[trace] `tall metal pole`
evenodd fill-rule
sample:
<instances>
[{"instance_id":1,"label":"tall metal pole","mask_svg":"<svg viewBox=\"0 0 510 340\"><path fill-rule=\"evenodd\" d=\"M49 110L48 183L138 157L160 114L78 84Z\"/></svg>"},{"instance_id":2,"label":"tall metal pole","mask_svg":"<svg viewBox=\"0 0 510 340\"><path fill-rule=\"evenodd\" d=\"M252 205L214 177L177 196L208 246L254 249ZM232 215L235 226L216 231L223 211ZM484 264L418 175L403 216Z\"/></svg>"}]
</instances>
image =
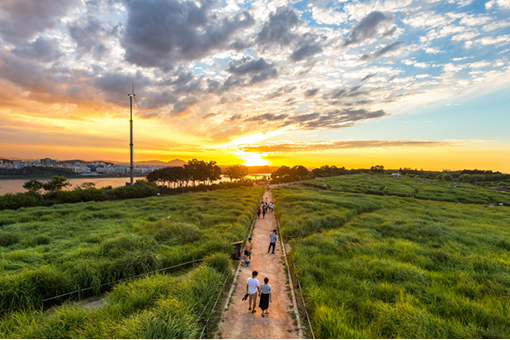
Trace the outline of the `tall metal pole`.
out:
<instances>
[{"instance_id":1,"label":"tall metal pole","mask_svg":"<svg viewBox=\"0 0 510 340\"><path fill-rule=\"evenodd\" d=\"M129 94L130 100L130 184L132 187L133 183L133 128L132 109L132 100L135 95L134 92L134 87L133 89L133 93Z\"/></svg>"}]
</instances>

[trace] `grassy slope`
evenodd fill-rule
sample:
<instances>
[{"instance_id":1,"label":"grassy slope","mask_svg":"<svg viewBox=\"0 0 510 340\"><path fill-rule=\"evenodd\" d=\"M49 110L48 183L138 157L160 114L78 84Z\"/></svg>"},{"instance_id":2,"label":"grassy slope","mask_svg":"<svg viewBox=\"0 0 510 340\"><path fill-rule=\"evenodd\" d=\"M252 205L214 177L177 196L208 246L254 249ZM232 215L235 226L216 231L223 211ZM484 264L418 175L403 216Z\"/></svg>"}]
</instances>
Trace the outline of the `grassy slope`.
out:
<instances>
[{"instance_id":1,"label":"grassy slope","mask_svg":"<svg viewBox=\"0 0 510 340\"><path fill-rule=\"evenodd\" d=\"M245 236L263 188L240 188L229 190L165 197L155 197L112 202L97 202L21 209L17 211L0 211L0 309L21 305L28 306L39 306L42 299L86 287L94 287L97 294L100 284L199 258L215 252L228 253L232 251L232 242L242 240Z\"/></svg>"},{"instance_id":2,"label":"grassy slope","mask_svg":"<svg viewBox=\"0 0 510 340\"><path fill-rule=\"evenodd\" d=\"M6 316L0 324L0 338L143 338L199 338L202 326L199 322L200 306L205 307L212 297L216 297L223 282L222 272L229 268L227 256L217 257L216 265L202 265L183 277L176 278L166 275L155 275L128 283L119 284L107 295L105 304L100 308L87 309L77 303L68 303L47 312L35 312L19 311ZM207 317L211 310L211 303L204 316ZM218 262L224 262L218 267Z\"/></svg>"},{"instance_id":3,"label":"grassy slope","mask_svg":"<svg viewBox=\"0 0 510 340\"><path fill-rule=\"evenodd\" d=\"M359 175L354 175L331 177L306 181L305 184L313 185L318 187L335 191L407 197L415 197L419 199L426 199L451 202L472 203L488 204L489 203L501 203L510 204L510 194L495 192L475 185L463 183L450 183L437 180L410 178L406 177L402 178L393 178L388 175L369 174L371 175L361 174Z\"/></svg>"},{"instance_id":4,"label":"grassy slope","mask_svg":"<svg viewBox=\"0 0 510 340\"><path fill-rule=\"evenodd\" d=\"M342 193L300 188L280 188L275 190L275 197L284 234L301 236L291 241L292 249L291 255L295 261L301 278L305 296L311 312L313 325L319 338L481 338L510 337L510 216L508 208L419 201L413 199Z\"/></svg>"}]
</instances>

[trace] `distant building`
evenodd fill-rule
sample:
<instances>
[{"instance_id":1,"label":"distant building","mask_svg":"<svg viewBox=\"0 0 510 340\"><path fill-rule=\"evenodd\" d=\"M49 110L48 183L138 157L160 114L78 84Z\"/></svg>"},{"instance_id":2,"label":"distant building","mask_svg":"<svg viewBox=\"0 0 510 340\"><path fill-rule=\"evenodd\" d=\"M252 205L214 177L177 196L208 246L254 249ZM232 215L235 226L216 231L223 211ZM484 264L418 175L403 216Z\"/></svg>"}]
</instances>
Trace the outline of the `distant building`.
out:
<instances>
[{"instance_id":1,"label":"distant building","mask_svg":"<svg viewBox=\"0 0 510 340\"><path fill-rule=\"evenodd\" d=\"M451 172L451 170L449 169L443 169L443 172Z\"/></svg>"},{"instance_id":2,"label":"distant building","mask_svg":"<svg viewBox=\"0 0 510 340\"><path fill-rule=\"evenodd\" d=\"M391 176L394 177L402 177L400 173L392 173Z\"/></svg>"},{"instance_id":3,"label":"distant building","mask_svg":"<svg viewBox=\"0 0 510 340\"><path fill-rule=\"evenodd\" d=\"M45 158L40 160L41 166L52 167L56 167L56 160L53 160L49 158Z\"/></svg>"},{"instance_id":4,"label":"distant building","mask_svg":"<svg viewBox=\"0 0 510 340\"><path fill-rule=\"evenodd\" d=\"M91 172L90 168L88 167L80 166L76 166L72 168L72 171L76 173L87 173Z\"/></svg>"}]
</instances>

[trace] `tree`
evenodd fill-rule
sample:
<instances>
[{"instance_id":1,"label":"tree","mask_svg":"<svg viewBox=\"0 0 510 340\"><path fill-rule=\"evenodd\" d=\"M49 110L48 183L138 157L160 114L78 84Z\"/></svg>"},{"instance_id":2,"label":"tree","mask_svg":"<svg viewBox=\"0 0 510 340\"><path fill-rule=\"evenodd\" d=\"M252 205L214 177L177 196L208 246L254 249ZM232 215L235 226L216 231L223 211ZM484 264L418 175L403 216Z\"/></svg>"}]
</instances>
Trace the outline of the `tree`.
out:
<instances>
[{"instance_id":1,"label":"tree","mask_svg":"<svg viewBox=\"0 0 510 340\"><path fill-rule=\"evenodd\" d=\"M468 174L463 174L459 176L459 181L464 182L469 182L471 180L471 176Z\"/></svg>"},{"instance_id":2,"label":"tree","mask_svg":"<svg viewBox=\"0 0 510 340\"><path fill-rule=\"evenodd\" d=\"M383 165L375 165L377 166L373 166L369 169L374 172L384 173L385 168L384 167Z\"/></svg>"},{"instance_id":3,"label":"tree","mask_svg":"<svg viewBox=\"0 0 510 340\"><path fill-rule=\"evenodd\" d=\"M211 161L208 163L206 163L205 174L206 172L206 178L209 182L209 184L216 180L220 180L222 172L220 167L218 166L216 161Z\"/></svg>"},{"instance_id":4,"label":"tree","mask_svg":"<svg viewBox=\"0 0 510 340\"><path fill-rule=\"evenodd\" d=\"M247 176L248 172L248 167L243 165L238 164L234 165L233 165L226 168L224 174L227 177L231 179L231 183L233 179L241 180L243 179Z\"/></svg>"},{"instance_id":5,"label":"tree","mask_svg":"<svg viewBox=\"0 0 510 340\"><path fill-rule=\"evenodd\" d=\"M42 189L44 184L36 179L33 179L29 181L24 183L23 188L24 188L30 192L32 193L36 193L40 190Z\"/></svg>"},{"instance_id":6,"label":"tree","mask_svg":"<svg viewBox=\"0 0 510 340\"><path fill-rule=\"evenodd\" d=\"M439 180L446 181L453 181L453 176L450 174L446 173L442 173L436 176L438 177L435 177Z\"/></svg>"},{"instance_id":7,"label":"tree","mask_svg":"<svg viewBox=\"0 0 510 340\"><path fill-rule=\"evenodd\" d=\"M84 182L81 186L82 189L86 189L95 188L95 183L93 182Z\"/></svg>"},{"instance_id":8,"label":"tree","mask_svg":"<svg viewBox=\"0 0 510 340\"><path fill-rule=\"evenodd\" d=\"M294 178L294 180L298 179L301 180L308 179L306 178L310 175L310 171L305 167L301 165L298 165L291 168L291 172Z\"/></svg>"},{"instance_id":9,"label":"tree","mask_svg":"<svg viewBox=\"0 0 510 340\"><path fill-rule=\"evenodd\" d=\"M67 181L67 179L63 176L53 176L48 182L43 184L44 191L45 190L49 192L52 192L61 190L66 187L71 186L71 183Z\"/></svg>"}]
</instances>

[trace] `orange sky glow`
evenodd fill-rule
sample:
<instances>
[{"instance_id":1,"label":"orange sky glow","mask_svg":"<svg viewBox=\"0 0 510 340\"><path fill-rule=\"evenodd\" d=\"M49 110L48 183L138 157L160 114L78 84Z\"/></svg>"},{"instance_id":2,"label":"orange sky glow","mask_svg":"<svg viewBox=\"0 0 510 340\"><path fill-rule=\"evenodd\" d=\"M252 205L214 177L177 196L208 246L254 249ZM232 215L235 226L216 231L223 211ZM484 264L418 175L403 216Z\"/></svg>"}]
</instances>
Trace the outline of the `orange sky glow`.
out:
<instances>
[{"instance_id":1,"label":"orange sky glow","mask_svg":"<svg viewBox=\"0 0 510 340\"><path fill-rule=\"evenodd\" d=\"M352 169L383 165L389 169L404 167L432 170L483 169L510 173L510 114L510 34L508 1L496 0L483 3L474 1L432 2L428 0L404 1L325 1L299 2L264 0L221 2L168 0L92 1L66 1L0 0L0 157L30 159L129 161L129 97L134 83L134 161L189 159L215 160L219 165L302 165L309 168L331 165Z\"/></svg>"}]
</instances>

